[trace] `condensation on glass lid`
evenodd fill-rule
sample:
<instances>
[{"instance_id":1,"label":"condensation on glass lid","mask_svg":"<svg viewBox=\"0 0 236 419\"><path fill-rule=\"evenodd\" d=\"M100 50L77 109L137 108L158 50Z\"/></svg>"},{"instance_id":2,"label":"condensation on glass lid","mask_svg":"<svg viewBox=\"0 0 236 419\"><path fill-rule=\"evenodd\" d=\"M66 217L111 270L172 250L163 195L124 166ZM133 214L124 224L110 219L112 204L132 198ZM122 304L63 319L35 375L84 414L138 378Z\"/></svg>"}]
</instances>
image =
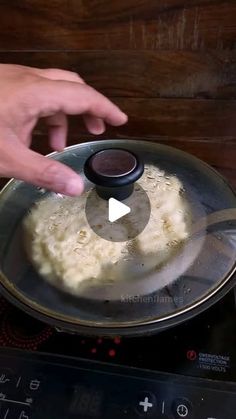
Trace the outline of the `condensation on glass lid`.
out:
<instances>
[{"instance_id":1,"label":"condensation on glass lid","mask_svg":"<svg viewBox=\"0 0 236 419\"><path fill-rule=\"evenodd\" d=\"M148 223L142 232L135 239L124 242L116 242L103 239L94 233L87 221L85 211L87 198L89 191L76 198L65 197L59 198L53 195L39 201L31 210L25 219L23 224L27 252L32 263L43 278L55 286L74 295L81 295L84 289L99 285L103 286L121 281L134 281L138 278L144 278L150 272L157 271L175 258L181 248L189 237L192 222L190 209L184 195L182 184L178 178L168 174L153 165L146 165L143 175L136 185L138 191L139 184L146 192L149 198L151 207L151 214ZM131 222L135 224L140 223L142 216L142 203L138 199L138 194L133 194L133 205L139 205L140 211L136 211ZM103 211L103 200L97 196L97 223L101 222L99 214ZM156 284L157 289L167 285L168 277L161 282ZM133 227L126 223L124 218L123 228L128 229ZM172 272L174 276L171 280L175 279L176 273ZM100 228L106 228L102 223Z\"/></svg>"}]
</instances>

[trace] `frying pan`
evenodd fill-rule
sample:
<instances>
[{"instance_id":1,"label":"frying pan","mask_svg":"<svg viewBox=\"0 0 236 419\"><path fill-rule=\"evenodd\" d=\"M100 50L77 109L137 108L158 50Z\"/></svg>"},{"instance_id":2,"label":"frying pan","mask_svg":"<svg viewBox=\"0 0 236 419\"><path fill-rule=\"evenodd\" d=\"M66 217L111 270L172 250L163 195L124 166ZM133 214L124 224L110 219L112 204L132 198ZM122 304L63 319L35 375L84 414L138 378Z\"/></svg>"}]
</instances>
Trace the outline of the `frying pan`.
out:
<instances>
[{"instance_id":1,"label":"frying pan","mask_svg":"<svg viewBox=\"0 0 236 419\"><path fill-rule=\"evenodd\" d=\"M104 283L82 289L80 295L74 296L55 287L40 276L25 253L22 237L22 221L29 210L37 201L50 195L51 191L46 191L20 181L12 179L3 189L0 195L0 291L12 303L37 319L68 332L90 335L112 336L116 335L131 336L155 333L181 323L205 310L221 298L235 286L236 278L236 195L226 180L210 166L193 156L171 147L146 141L124 140L105 140L82 143L66 148L63 152L49 154L48 158L55 159L69 166L83 177L86 189L96 187L87 177L86 162L95 154L105 150L120 149L132 153L146 164L152 164L171 175L177 176L184 186L185 196L191 208L193 219L190 237L178 253L158 270L132 280L128 277L114 284ZM140 169L139 176L143 175Z\"/></svg>"}]
</instances>

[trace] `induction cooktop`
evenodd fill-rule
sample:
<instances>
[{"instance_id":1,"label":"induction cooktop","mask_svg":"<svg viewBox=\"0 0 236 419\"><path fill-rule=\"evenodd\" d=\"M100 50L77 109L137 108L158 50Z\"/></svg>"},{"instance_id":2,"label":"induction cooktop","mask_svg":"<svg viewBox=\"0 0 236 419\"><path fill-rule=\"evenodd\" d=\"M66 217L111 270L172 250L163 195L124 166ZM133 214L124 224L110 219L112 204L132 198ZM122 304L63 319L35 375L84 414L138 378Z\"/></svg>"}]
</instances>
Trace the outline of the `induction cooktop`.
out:
<instances>
[{"instance_id":1,"label":"induction cooktop","mask_svg":"<svg viewBox=\"0 0 236 419\"><path fill-rule=\"evenodd\" d=\"M93 338L64 333L60 330L51 327L25 314L2 298L0 304L0 346L9 347L38 352L43 352L74 357L80 357L93 360L166 372L226 381L236 381L236 289L208 310L187 322L156 335L146 336L135 338L122 338L118 336L111 338Z\"/></svg>"},{"instance_id":2,"label":"induction cooktop","mask_svg":"<svg viewBox=\"0 0 236 419\"><path fill-rule=\"evenodd\" d=\"M111 338L95 338L68 334L32 318L13 306L2 297L0 301L0 419L62 419L66 418L95 419L113 419L149 417L167 419L234 419L236 410L236 294L235 289L208 310L185 323L156 335L133 338L122 338L118 335Z\"/></svg>"}]
</instances>

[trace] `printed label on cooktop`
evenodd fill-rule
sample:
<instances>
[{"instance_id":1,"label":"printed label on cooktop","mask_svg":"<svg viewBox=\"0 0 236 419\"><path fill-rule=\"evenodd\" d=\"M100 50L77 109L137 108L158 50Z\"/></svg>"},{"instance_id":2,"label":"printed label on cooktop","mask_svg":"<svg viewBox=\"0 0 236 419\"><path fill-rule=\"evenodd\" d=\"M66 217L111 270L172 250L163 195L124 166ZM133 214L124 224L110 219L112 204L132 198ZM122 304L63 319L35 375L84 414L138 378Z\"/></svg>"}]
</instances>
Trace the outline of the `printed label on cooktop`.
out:
<instances>
[{"instance_id":1,"label":"printed label on cooktop","mask_svg":"<svg viewBox=\"0 0 236 419\"><path fill-rule=\"evenodd\" d=\"M229 368L230 370L230 356L226 355L218 354L214 354L199 352L194 351L196 350L190 350L188 351L187 352L187 359L192 362L197 364L198 368L204 370L218 372L222 373L226 373Z\"/></svg>"},{"instance_id":2,"label":"printed label on cooktop","mask_svg":"<svg viewBox=\"0 0 236 419\"><path fill-rule=\"evenodd\" d=\"M230 367L230 358L231 357L217 354L211 354L199 352L198 357L199 365L201 369L210 370L212 371L226 373L227 371Z\"/></svg>"}]
</instances>

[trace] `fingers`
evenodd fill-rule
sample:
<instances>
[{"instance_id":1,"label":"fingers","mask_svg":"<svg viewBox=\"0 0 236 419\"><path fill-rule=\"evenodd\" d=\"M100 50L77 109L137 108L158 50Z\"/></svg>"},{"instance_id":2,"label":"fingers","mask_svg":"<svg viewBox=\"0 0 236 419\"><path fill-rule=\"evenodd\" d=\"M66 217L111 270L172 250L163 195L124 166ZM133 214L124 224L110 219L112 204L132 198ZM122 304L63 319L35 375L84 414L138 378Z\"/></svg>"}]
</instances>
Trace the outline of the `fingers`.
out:
<instances>
[{"instance_id":1,"label":"fingers","mask_svg":"<svg viewBox=\"0 0 236 419\"><path fill-rule=\"evenodd\" d=\"M84 187L82 178L69 167L61 163L39 154L26 148L23 144L12 142L6 149L5 145L4 148L1 152L0 176L14 178L46 189L60 194L71 196L79 196L83 191ZM17 153L14 152L17 148Z\"/></svg>"},{"instance_id":2,"label":"fingers","mask_svg":"<svg viewBox=\"0 0 236 419\"><path fill-rule=\"evenodd\" d=\"M74 72L57 69L49 68L51 69L38 70L38 74L43 77L45 77L52 80L62 80L80 83L85 84L84 80L78 74ZM85 115L84 117L84 121L86 126L88 130L91 134L99 135L103 133L105 130L105 125L103 121L90 115ZM53 149L60 151L62 148L58 150L57 145L56 147L51 143L54 143L54 140L51 140L50 142ZM56 131L55 133L55 137L57 135ZM64 146L63 147L65 146L65 142L63 142ZM49 134L52 135L54 134Z\"/></svg>"},{"instance_id":3,"label":"fingers","mask_svg":"<svg viewBox=\"0 0 236 419\"><path fill-rule=\"evenodd\" d=\"M67 140L68 127L68 123L67 116L62 113L58 113L54 115L46 118L45 117L45 121L49 128L48 130L49 134L49 142L52 149L59 152L64 150ZM84 118L87 129L92 134L98 135L102 134L105 130L105 125L102 119L96 118L89 115L85 115Z\"/></svg>"},{"instance_id":4,"label":"fingers","mask_svg":"<svg viewBox=\"0 0 236 419\"><path fill-rule=\"evenodd\" d=\"M102 134L105 130L105 125L102 119L89 115L84 115L84 121L86 126L88 130L91 134L98 135Z\"/></svg>"},{"instance_id":5,"label":"fingers","mask_svg":"<svg viewBox=\"0 0 236 419\"><path fill-rule=\"evenodd\" d=\"M74 82L47 80L46 78L45 80L38 82L36 86L37 102L32 105L36 106L36 110L40 116L48 116L54 113L61 112L72 115L80 114L84 114L101 119L106 123L115 126L120 126L127 122L128 118L117 106L104 96L88 85Z\"/></svg>"},{"instance_id":6,"label":"fingers","mask_svg":"<svg viewBox=\"0 0 236 419\"><path fill-rule=\"evenodd\" d=\"M45 121L49 128L49 139L50 145L54 151L63 151L66 145L68 128L68 123L66 115L62 113L58 113L54 115L46 118Z\"/></svg>"}]
</instances>

